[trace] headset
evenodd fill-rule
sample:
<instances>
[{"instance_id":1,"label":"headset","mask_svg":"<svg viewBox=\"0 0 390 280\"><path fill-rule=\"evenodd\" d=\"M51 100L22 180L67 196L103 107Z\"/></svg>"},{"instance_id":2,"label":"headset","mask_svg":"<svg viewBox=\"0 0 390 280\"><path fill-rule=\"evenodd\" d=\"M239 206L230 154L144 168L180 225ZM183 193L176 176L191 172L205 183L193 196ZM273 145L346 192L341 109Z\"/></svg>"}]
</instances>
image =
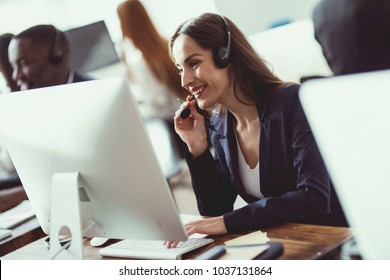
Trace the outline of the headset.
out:
<instances>
[{"instance_id":1,"label":"headset","mask_svg":"<svg viewBox=\"0 0 390 280\"><path fill-rule=\"evenodd\" d=\"M61 48L60 43L60 39L61 35L59 30L53 26L54 31L55 33L53 39L52 47L49 54L49 60L54 64L58 64L63 58L64 54L64 50Z\"/></svg>"},{"instance_id":2,"label":"headset","mask_svg":"<svg viewBox=\"0 0 390 280\"><path fill-rule=\"evenodd\" d=\"M220 15L219 16L224 24L227 36L227 42L226 46L222 46L217 50L214 51L214 58L216 65L220 68L226 68L228 65L230 61L230 50L231 38L230 27L227 21L224 16Z\"/></svg>"}]
</instances>

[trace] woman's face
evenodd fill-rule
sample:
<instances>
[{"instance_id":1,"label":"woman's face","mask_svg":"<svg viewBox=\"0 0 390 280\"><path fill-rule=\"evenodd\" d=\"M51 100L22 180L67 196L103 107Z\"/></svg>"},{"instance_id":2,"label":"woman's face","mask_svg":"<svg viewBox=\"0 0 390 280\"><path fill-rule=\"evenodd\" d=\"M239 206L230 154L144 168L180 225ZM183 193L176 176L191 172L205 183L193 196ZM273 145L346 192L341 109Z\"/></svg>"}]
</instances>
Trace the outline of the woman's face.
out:
<instances>
[{"instance_id":1,"label":"woman's face","mask_svg":"<svg viewBox=\"0 0 390 280\"><path fill-rule=\"evenodd\" d=\"M216 103L224 104L224 100L227 96L227 92L231 89L231 81L229 77L229 67L223 68L218 68L215 64L213 58L212 51L201 48L196 42L196 41L187 35L181 34L176 40L172 48L172 52L175 62L180 74L182 87L186 88L191 94L194 94L198 102L200 108L205 109Z\"/></svg>"}]
</instances>

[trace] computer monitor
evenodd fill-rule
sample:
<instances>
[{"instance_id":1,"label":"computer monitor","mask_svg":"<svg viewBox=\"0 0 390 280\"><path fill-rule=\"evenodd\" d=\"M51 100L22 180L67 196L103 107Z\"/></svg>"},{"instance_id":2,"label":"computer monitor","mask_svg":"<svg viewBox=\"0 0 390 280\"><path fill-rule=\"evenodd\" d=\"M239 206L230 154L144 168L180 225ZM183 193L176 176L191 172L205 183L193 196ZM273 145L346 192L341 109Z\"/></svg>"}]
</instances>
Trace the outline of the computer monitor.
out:
<instances>
[{"instance_id":1,"label":"computer monitor","mask_svg":"<svg viewBox=\"0 0 390 280\"><path fill-rule=\"evenodd\" d=\"M301 86L299 97L325 164L332 180L346 216L363 259L390 259L390 227L389 216L390 208L389 199L390 195L389 180L390 136L390 112L388 104L390 103L390 94L388 88L390 77L390 70L383 70L308 81Z\"/></svg>"},{"instance_id":2,"label":"computer monitor","mask_svg":"<svg viewBox=\"0 0 390 280\"><path fill-rule=\"evenodd\" d=\"M89 72L120 62L116 49L104 21L99 21L90 24L78 27L65 31L70 43L71 53L71 61L70 59L71 68L84 73Z\"/></svg>"},{"instance_id":3,"label":"computer monitor","mask_svg":"<svg viewBox=\"0 0 390 280\"><path fill-rule=\"evenodd\" d=\"M0 134L3 138L43 231L49 235L54 223L76 229L76 234L72 231L72 237L78 235L77 230L80 224L81 230L89 227L92 218L99 226L94 227L83 235L87 237L102 237L127 239L186 240L187 235L181 221L166 179L162 171L127 83L123 78L108 78L104 79L37 89L0 96Z\"/></svg>"}]
</instances>

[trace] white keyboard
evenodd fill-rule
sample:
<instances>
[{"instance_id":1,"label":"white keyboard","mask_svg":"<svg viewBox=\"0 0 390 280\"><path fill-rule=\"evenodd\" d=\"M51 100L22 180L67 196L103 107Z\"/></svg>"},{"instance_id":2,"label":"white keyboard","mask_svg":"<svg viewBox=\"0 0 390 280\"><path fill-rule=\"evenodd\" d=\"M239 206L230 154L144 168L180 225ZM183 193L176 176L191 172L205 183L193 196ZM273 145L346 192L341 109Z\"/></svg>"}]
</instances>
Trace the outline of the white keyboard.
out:
<instances>
[{"instance_id":1,"label":"white keyboard","mask_svg":"<svg viewBox=\"0 0 390 280\"><path fill-rule=\"evenodd\" d=\"M99 250L99 254L102 256L111 257L125 258L146 259L163 259L170 260L181 259L183 254L191 251L206 245L213 242L215 240L208 238L190 238L186 241L180 242L176 248L171 248L167 249L164 245L164 241L154 240L137 240L129 239L123 240L119 242L108 246Z\"/></svg>"}]
</instances>

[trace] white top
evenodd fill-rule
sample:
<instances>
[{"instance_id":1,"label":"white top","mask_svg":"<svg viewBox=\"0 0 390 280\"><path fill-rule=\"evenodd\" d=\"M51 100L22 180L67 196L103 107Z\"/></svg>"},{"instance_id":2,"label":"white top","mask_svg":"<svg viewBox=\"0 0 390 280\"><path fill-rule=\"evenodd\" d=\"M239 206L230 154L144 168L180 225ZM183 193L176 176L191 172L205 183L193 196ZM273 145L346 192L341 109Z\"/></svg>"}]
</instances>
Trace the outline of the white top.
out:
<instances>
[{"instance_id":1,"label":"white top","mask_svg":"<svg viewBox=\"0 0 390 280\"><path fill-rule=\"evenodd\" d=\"M243 154L238 140L236 135L236 137L238 154L238 162L239 172L245 191L249 194L253 196L258 198L262 198L264 197L260 190L260 178L259 167L259 163L258 161L254 169L251 169L249 165L247 163Z\"/></svg>"},{"instance_id":2,"label":"white top","mask_svg":"<svg viewBox=\"0 0 390 280\"><path fill-rule=\"evenodd\" d=\"M168 120L173 120L174 114L179 107L179 105L174 94L166 85L158 81L144 59L140 50L135 47L129 39L126 38L120 43L126 57L126 64L131 73L132 78L129 82L133 94L138 103L140 112L144 119L156 118L160 118Z\"/></svg>"}]
</instances>

